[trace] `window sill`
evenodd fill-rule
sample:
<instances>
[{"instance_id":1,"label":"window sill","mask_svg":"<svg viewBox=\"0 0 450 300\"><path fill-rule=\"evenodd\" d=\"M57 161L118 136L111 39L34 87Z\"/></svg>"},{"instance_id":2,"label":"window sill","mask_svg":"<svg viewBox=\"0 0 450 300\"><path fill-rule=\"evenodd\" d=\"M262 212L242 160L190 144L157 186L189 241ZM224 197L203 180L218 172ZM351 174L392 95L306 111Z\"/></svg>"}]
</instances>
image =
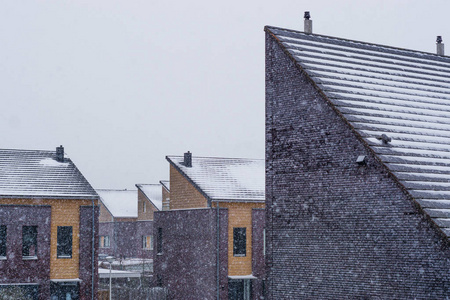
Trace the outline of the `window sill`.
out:
<instances>
[{"instance_id":1,"label":"window sill","mask_svg":"<svg viewBox=\"0 0 450 300\"><path fill-rule=\"evenodd\" d=\"M58 258L56 259L70 259L73 257L68 255L67 256L61 255L56 257Z\"/></svg>"},{"instance_id":2,"label":"window sill","mask_svg":"<svg viewBox=\"0 0 450 300\"><path fill-rule=\"evenodd\" d=\"M164 254L161 252L156 254L159 256L162 256Z\"/></svg>"},{"instance_id":3,"label":"window sill","mask_svg":"<svg viewBox=\"0 0 450 300\"><path fill-rule=\"evenodd\" d=\"M237 257L246 257L246 254L235 254L232 256Z\"/></svg>"},{"instance_id":4,"label":"window sill","mask_svg":"<svg viewBox=\"0 0 450 300\"><path fill-rule=\"evenodd\" d=\"M5 256L0 256L0 260L7 260L7 257Z\"/></svg>"},{"instance_id":5,"label":"window sill","mask_svg":"<svg viewBox=\"0 0 450 300\"><path fill-rule=\"evenodd\" d=\"M39 258L36 256L23 256L22 259L25 260L36 260Z\"/></svg>"}]
</instances>

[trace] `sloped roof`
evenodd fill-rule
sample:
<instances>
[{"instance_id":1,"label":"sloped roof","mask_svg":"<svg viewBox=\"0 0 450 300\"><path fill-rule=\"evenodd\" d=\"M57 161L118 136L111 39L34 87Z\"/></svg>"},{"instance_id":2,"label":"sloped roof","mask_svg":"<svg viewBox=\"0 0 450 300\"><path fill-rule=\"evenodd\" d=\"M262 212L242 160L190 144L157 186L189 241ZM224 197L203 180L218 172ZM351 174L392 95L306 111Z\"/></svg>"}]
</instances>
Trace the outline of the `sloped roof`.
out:
<instances>
[{"instance_id":1,"label":"sloped roof","mask_svg":"<svg viewBox=\"0 0 450 300\"><path fill-rule=\"evenodd\" d=\"M56 151L22 150L0 149L0 198L25 197L41 197L62 198L85 199L97 199L98 195L74 164L69 158L65 158L63 163L56 160Z\"/></svg>"},{"instance_id":2,"label":"sloped roof","mask_svg":"<svg viewBox=\"0 0 450 300\"><path fill-rule=\"evenodd\" d=\"M118 218L138 218L138 201L137 190L126 190L104 189L96 189L97 192L102 202L113 216L113 217Z\"/></svg>"},{"instance_id":3,"label":"sloped roof","mask_svg":"<svg viewBox=\"0 0 450 300\"><path fill-rule=\"evenodd\" d=\"M161 180L160 182L164 188L168 191L170 191L170 181L168 180Z\"/></svg>"},{"instance_id":4,"label":"sloped roof","mask_svg":"<svg viewBox=\"0 0 450 300\"><path fill-rule=\"evenodd\" d=\"M186 167L183 162L185 157L179 156L168 156L165 158L199 189L203 192L206 197L213 201L217 200L234 201L250 201L265 202L265 161L262 159L221 158L207 157L192 157L192 167Z\"/></svg>"},{"instance_id":5,"label":"sloped roof","mask_svg":"<svg viewBox=\"0 0 450 300\"><path fill-rule=\"evenodd\" d=\"M295 62L312 80L334 106L355 129L380 159L397 178L422 207L427 214L438 224L446 235L450 237L450 58L432 54L310 34L272 27L266 27L266 32L274 36L281 46ZM392 139L387 144L380 138L383 134Z\"/></svg>"},{"instance_id":6,"label":"sloped roof","mask_svg":"<svg viewBox=\"0 0 450 300\"><path fill-rule=\"evenodd\" d=\"M162 210L162 185L160 184L136 184L136 187L141 190L144 194L153 204L158 210Z\"/></svg>"}]
</instances>

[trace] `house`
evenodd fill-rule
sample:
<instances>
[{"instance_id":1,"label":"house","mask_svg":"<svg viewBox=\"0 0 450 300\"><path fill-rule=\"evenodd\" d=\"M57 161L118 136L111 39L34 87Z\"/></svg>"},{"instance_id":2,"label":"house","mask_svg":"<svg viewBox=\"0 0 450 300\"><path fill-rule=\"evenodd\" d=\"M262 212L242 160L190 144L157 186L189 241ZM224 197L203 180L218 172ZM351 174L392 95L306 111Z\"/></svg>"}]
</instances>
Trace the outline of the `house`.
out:
<instances>
[{"instance_id":1,"label":"house","mask_svg":"<svg viewBox=\"0 0 450 300\"><path fill-rule=\"evenodd\" d=\"M162 186L162 210L169 210L170 206L169 204L170 202L170 181L168 180L161 180L160 183Z\"/></svg>"},{"instance_id":2,"label":"house","mask_svg":"<svg viewBox=\"0 0 450 300\"><path fill-rule=\"evenodd\" d=\"M450 254L448 238L450 231L450 58L445 56L313 34L307 15L305 32L265 26L266 50L266 129L267 253L267 299L446 299L450 297ZM437 50L443 48L438 38Z\"/></svg>"},{"instance_id":3,"label":"house","mask_svg":"<svg viewBox=\"0 0 450 300\"><path fill-rule=\"evenodd\" d=\"M170 167L170 193L167 210L155 212L155 223L154 227L156 246L156 254L154 260L154 269L157 286L166 287L170 299L186 299L186 294L191 299L258 299L263 294L264 262L264 211L265 203L264 160L203 157L195 157L189 152L182 156L167 156Z\"/></svg>"},{"instance_id":4,"label":"house","mask_svg":"<svg viewBox=\"0 0 450 300\"><path fill-rule=\"evenodd\" d=\"M162 188L160 184L136 184L137 190L124 190L98 189L97 191L100 196L100 234L99 238L100 254L112 256L118 259L136 258L143 259L153 259L153 213L162 209Z\"/></svg>"},{"instance_id":5,"label":"house","mask_svg":"<svg viewBox=\"0 0 450 300\"><path fill-rule=\"evenodd\" d=\"M0 149L0 299L96 299L98 278L97 265L98 213L98 195L72 161L64 153L64 149L61 145L54 151Z\"/></svg>"}]
</instances>

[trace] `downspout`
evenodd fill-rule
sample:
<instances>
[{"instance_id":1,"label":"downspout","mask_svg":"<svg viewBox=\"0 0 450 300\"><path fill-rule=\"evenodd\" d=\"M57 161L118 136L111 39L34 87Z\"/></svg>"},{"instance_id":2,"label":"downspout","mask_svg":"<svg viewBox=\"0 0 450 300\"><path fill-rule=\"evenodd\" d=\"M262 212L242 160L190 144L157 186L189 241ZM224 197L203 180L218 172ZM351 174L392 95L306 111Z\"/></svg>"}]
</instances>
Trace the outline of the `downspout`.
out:
<instances>
[{"instance_id":1,"label":"downspout","mask_svg":"<svg viewBox=\"0 0 450 300\"><path fill-rule=\"evenodd\" d=\"M219 202L216 202L217 216L217 227L216 225L217 231L217 264L216 262L217 268L217 300L220 300L220 255L220 219Z\"/></svg>"},{"instance_id":2,"label":"downspout","mask_svg":"<svg viewBox=\"0 0 450 300\"><path fill-rule=\"evenodd\" d=\"M91 293L91 299L94 300L94 288L95 268L95 208L94 199L92 199L92 253L91 260L92 266L92 270Z\"/></svg>"}]
</instances>

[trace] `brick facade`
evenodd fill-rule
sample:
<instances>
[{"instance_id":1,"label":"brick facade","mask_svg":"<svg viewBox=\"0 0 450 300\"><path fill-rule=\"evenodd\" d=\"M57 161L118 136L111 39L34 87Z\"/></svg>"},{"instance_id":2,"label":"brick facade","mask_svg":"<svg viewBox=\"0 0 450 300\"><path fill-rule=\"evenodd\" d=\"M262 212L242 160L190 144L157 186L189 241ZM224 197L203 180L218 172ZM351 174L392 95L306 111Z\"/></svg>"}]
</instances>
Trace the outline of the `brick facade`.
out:
<instances>
[{"instance_id":1,"label":"brick facade","mask_svg":"<svg viewBox=\"0 0 450 300\"><path fill-rule=\"evenodd\" d=\"M266 161L267 235L268 299L337 299L342 298L367 299L442 299L450 296L450 254L448 243L421 212L385 167L378 161L360 138L313 85L311 80L296 66L271 35L266 34ZM360 166L354 162L359 155L367 155L367 166Z\"/></svg>"},{"instance_id":2,"label":"brick facade","mask_svg":"<svg viewBox=\"0 0 450 300\"><path fill-rule=\"evenodd\" d=\"M154 255L154 268L156 276L156 284L160 279L160 284L168 288L169 299L187 299L187 294L189 299L216 299L217 291L217 209L205 209L166 211L155 212L155 251L158 241L158 228L162 228L162 252ZM220 299L227 299L228 288L227 275L227 249L228 215L226 209L220 209Z\"/></svg>"},{"instance_id":3,"label":"brick facade","mask_svg":"<svg viewBox=\"0 0 450 300\"><path fill-rule=\"evenodd\" d=\"M80 286L80 299L85 300L92 299L92 290L94 294L94 299L97 299L98 283L98 255L99 251L98 244L99 222L98 224L99 208L97 205L93 211L92 206L80 206L80 240L79 247L80 251L79 258L79 278L81 279ZM92 214L94 214L94 236L92 233L92 223L93 221ZM94 257L92 257L92 243L94 240ZM92 269L94 272L94 280L92 280ZM93 263L94 268L91 267ZM94 286L92 289L92 282Z\"/></svg>"},{"instance_id":4,"label":"brick facade","mask_svg":"<svg viewBox=\"0 0 450 300\"><path fill-rule=\"evenodd\" d=\"M48 299L50 296L50 249L51 238L50 234L51 220L51 206L19 205L0 205L0 225L7 225L7 253L5 260L0 260L0 284L17 284L22 283L39 285L39 299ZM35 260L24 260L22 257L22 226L38 226L37 253Z\"/></svg>"},{"instance_id":5,"label":"brick facade","mask_svg":"<svg viewBox=\"0 0 450 300\"><path fill-rule=\"evenodd\" d=\"M143 221L153 220L154 216L153 215L155 211L158 211L158 208L150 201L148 199L140 189L138 189L138 221L140 221L145 220ZM145 204L145 212L144 209L144 202Z\"/></svg>"},{"instance_id":6,"label":"brick facade","mask_svg":"<svg viewBox=\"0 0 450 300\"><path fill-rule=\"evenodd\" d=\"M185 209L194 208L207 207L208 203L207 199L177 170L176 170L174 166L170 165L170 209Z\"/></svg>"},{"instance_id":7,"label":"brick facade","mask_svg":"<svg viewBox=\"0 0 450 300\"><path fill-rule=\"evenodd\" d=\"M92 263L92 213L86 212L85 207L87 207L92 211L92 202L88 200L46 199L0 199L0 225L7 225L7 255L6 260L0 260L0 273L4 274L0 278L0 283L6 284L13 283L30 283L39 285L39 299L50 299L50 280L67 280L82 279L80 286L80 299L91 299ZM22 226L37 226L37 252L36 259L26 260L22 258ZM72 258L57 258L57 230L58 226L72 226ZM96 213L94 221L96 228L93 239L98 240L98 207L95 206ZM97 265L97 250L94 255L94 282L98 282ZM95 294L98 286L94 285ZM89 203L91 206L83 206ZM85 215L91 216L87 219Z\"/></svg>"}]
</instances>

